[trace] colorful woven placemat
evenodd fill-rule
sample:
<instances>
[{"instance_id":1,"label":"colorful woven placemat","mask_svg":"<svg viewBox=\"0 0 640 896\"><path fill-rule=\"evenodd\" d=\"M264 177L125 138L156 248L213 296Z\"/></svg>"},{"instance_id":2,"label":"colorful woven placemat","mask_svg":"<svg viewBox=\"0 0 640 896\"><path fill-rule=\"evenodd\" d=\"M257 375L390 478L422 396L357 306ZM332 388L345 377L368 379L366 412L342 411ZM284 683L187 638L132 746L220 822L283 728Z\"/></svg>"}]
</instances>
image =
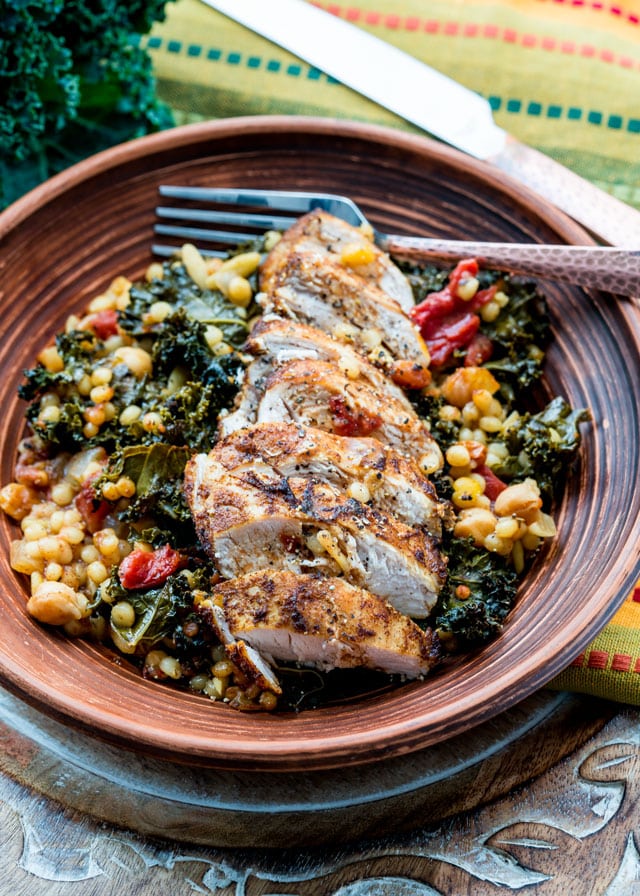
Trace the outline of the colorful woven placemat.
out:
<instances>
[{"instance_id":1,"label":"colorful woven placemat","mask_svg":"<svg viewBox=\"0 0 640 896\"><path fill-rule=\"evenodd\" d=\"M320 2L316 4L412 54L490 99L497 123L524 142L543 151L622 200L640 208L640 0L616 3L579 0L363 0L352 4ZM199 0L180 0L167 6L167 20L145 39L154 63L160 96L173 108L178 123L251 114L311 114L368 121L417 132L415 128L283 50L212 10ZM640 706L640 585L588 648L551 685Z\"/></svg>"}]
</instances>

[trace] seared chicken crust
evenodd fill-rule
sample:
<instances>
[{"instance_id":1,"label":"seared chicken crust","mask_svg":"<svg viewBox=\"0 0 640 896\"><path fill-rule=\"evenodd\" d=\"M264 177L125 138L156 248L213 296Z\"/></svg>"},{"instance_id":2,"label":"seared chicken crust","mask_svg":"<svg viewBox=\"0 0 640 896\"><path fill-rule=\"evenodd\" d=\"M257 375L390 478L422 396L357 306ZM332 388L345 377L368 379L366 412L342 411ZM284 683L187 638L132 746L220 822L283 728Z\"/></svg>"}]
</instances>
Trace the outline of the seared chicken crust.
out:
<instances>
[{"instance_id":1,"label":"seared chicken crust","mask_svg":"<svg viewBox=\"0 0 640 896\"><path fill-rule=\"evenodd\" d=\"M407 526L394 517L342 494L327 483L298 476L283 477L269 464L263 462L243 463L231 468L225 466L224 445L218 445L207 455L195 455L185 469L185 492L200 541L217 565L222 577L231 578L265 567L307 572L316 569L327 575L340 575L388 600L400 611L416 618L425 618L434 606L445 576L446 568L435 539L419 529Z\"/></svg>"},{"instance_id":2,"label":"seared chicken crust","mask_svg":"<svg viewBox=\"0 0 640 896\"><path fill-rule=\"evenodd\" d=\"M395 517L406 525L420 527L435 537L441 534L442 518L449 518L450 508L439 501L435 488L413 460L372 438L339 436L316 428L278 422L255 424L236 432L218 444L217 457L228 470L266 465L271 467L276 475L287 478L292 476L318 478L344 493L359 495L361 500Z\"/></svg>"},{"instance_id":3,"label":"seared chicken crust","mask_svg":"<svg viewBox=\"0 0 640 896\"><path fill-rule=\"evenodd\" d=\"M442 466L442 452L427 427L410 405L395 401L388 391L379 391L362 378L350 376L329 362L308 360L294 360L277 367L267 379L256 412L256 422L287 421L318 428L341 435L369 436L414 459L432 471Z\"/></svg>"},{"instance_id":4,"label":"seared chicken crust","mask_svg":"<svg viewBox=\"0 0 640 896\"><path fill-rule=\"evenodd\" d=\"M281 269L292 254L300 252L328 256L344 265L347 253L352 257L357 254L357 249L363 250L361 254L367 261L361 261L351 267L353 271L377 287L397 302L406 313L414 303L410 284L388 255L379 249L360 228L354 227L341 219L324 211L317 209L306 214L290 227L264 261L260 276L260 288L267 293L273 288Z\"/></svg>"},{"instance_id":5,"label":"seared chicken crust","mask_svg":"<svg viewBox=\"0 0 640 896\"><path fill-rule=\"evenodd\" d=\"M353 342L360 352L370 355L375 344L382 364L387 358L389 363L400 359L427 368L429 363L429 352L418 330L397 302L380 289L334 260L312 253L297 252L289 255L274 277L269 292L259 293L256 298L266 314L273 312L316 327L328 333L350 332Z\"/></svg>"},{"instance_id":6,"label":"seared chicken crust","mask_svg":"<svg viewBox=\"0 0 640 896\"><path fill-rule=\"evenodd\" d=\"M215 586L210 599L200 602L199 613L219 631L220 624L239 644L247 644L268 662L297 662L323 670L361 666L413 678L427 674L440 659L438 638L428 629L424 631L384 600L341 579L327 581L312 575L302 575L286 570L259 570Z\"/></svg>"}]
</instances>

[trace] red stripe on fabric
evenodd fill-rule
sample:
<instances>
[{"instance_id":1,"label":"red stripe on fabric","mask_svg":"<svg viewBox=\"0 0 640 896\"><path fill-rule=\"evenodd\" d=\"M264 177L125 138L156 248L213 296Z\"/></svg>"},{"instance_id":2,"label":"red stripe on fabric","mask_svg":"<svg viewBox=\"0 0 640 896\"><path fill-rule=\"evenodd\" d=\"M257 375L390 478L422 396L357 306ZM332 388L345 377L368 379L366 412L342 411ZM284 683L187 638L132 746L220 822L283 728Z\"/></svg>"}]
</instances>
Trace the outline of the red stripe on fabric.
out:
<instances>
[{"instance_id":1,"label":"red stripe on fabric","mask_svg":"<svg viewBox=\"0 0 640 896\"><path fill-rule=\"evenodd\" d=\"M589 655L587 664L588 668L597 669L605 669L609 658L608 652L604 651L592 650Z\"/></svg>"},{"instance_id":2,"label":"red stripe on fabric","mask_svg":"<svg viewBox=\"0 0 640 896\"><path fill-rule=\"evenodd\" d=\"M574 659L570 665L573 666L582 667L585 658L585 654L581 653L579 656Z\"/></svg>"},{"instance_id":3,"label":"red stripe on fabric","mask_svg":"<svg viewBox=\"0 0 640 896\"><path fill-rule=\"evenodd\" d=\"M623 18L633 25L638 25L640 18L636 13L624 11L623 7L614 5L607 7L601 2L594 2L588 3L583 0L552 0L559 5L569 5L573 7L583 9L587 8L597 12L605 12L617 18ZM539 2L546 2L546 0L539 0Z\"/></svg>"},{"instance_id":4,"label":"red stripe on fabric","mask_svg":"<svg viewBox=\"0 0 640 896\"><path fill-rule=\"evenodd\" d=\"M631 655L615 653L613 657L611 665L611 670L621 672L629 672L631 667L632 659Z\"/></svg>"},{"instance_id":5,"label":"red stripe on fabric","mask_svg":"<svg viewBox=\"0 0 640 896\"><path fill-rule=\"evenodd\" d=\"M624 68L640 68L640 61L634 60L627 56L617 58L611 50L598 48L592 45L582 45L578 47L571 41L560 41L547 36L539 37L530 33L519 34L515 29L509 28L500 29L495 23L482 25L449 21L441 22L431 19L420 20L417 16L410 16L403 20L399 15L387 15L374 11L368 11L352 6L344 7L334 3L329 4L312 0L312 4L338 17L342 17L352 22L362 21L369 26L379 26L393 31L402 30L413 32L421 29L427 33L435 34L441 32L447 36L483 37L487 39L501 40L508 44L520 43L526 47L536 47L549 52L560 52L566 55L578 53L585 58L596 58L606 63L619 65ZM640 24L640 16L622 13L621 8L614 8L620 11L615 15L624 16L634 25ZM584 7L588 4L574 0L553 0L557 3L570 3ZM602 9L604 4L590 3L590 9Z\"/></svg>"},{"instance_id":6,"label":"red stripe on fabric","mask_svg":"<svg viewBox=\"0 0 640 896\"><path fill-rule=\"evenodd\" d=\"M636 660L633 671L636 673L640 673L640 658Z\"/></svg>"},{"instance_id":7,"label":"red stripe on fabric","mask_svg":"<svg viewBox=\"0 0 640 896\"><path fill-rule=\"evenodd\" d=\"M640 586L639 586L635 588L634 589L632 596L632 601L636 602L640 602Z\"/></svg>"}]
</instances>

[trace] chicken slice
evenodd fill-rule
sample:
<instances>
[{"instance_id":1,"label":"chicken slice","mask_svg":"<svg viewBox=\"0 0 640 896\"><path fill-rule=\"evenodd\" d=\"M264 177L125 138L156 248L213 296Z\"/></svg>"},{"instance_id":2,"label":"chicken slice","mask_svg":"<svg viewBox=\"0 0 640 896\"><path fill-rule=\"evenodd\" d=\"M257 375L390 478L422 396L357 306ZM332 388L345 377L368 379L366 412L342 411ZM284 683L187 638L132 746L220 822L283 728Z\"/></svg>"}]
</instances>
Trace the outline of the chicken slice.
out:
<instances>
[{"instance_id":1,"label":"chicken slice","mask_svg":"<svg viewBox=\"0 0 640 896\"><path fill-rule=\"evenodd\" d=\"M242 640L237 640L235 636L231 631L223 608L212 601L202 592L197 592L194 596L194 602L200 613L204 616L224 647L226 653L235 665L243 671L246 676L262 690L269 690L278 695L282 694L282 689L273 671L263 656L253 647Z\"/></svg>"},{"instance_id":2,"label":"chicken slice","mask_svg":"<svg viewBox=\"0 0 640 896\"><path fill-rule=\"evenodd\" d=\"M388 391L380 391L361 378L351 378L330 362L297 360L278 366L267 379L256 412L256 422L291 422L320 429L340 435L372 437L401 453L416 460L424 472L431 474L442 467L442 452L425 424L405 401L396 402Z\"/></svg>"},{"instance_id":3,"label":"chicken slice","mask_svg":"<svg viewBox=\"0 0 640 896\"><path fill-rule=\"evenodd\" d=\"M245 346L246 351L256 356L256 360L251 363L246 370L243 385L238 397L235 410L220 419L220 434L224 436L255 421L258 405L268 377L278 365L296 359L320 360L332 363L345 373L349 373L368 383L380 393L388 394L392 401L413 413L412 405L402 390L350 345L336 341L314 327L278 317L271 317L258 321Z\"/></svg>"},{"instance_id":4,"label":"chicken slice","mask_svg":"<svg viewBox=\"0 0 640 896\"><path fill-rule=\"evenodd\" d=\"M417 618L425 618L433 608L445 578L446 564L438 549L437 540L420 529L413 529L375 508L344 496L327 484L301 477L282 478L269 464L257 462L242 464L230 471L221 460L217 445L208 455L200 454L190 459L185 470L185 493L200 541L224 578L231 578L263 568L287 569L297 572L319 571L327 575L338 575L387 599L401 612Z\"/></svg>"},{"instance_id":5,"label":"chicken slice","mask_svg":"<svg viewBox=\"0 0 640 896\"><path fill-rule=\"evenodd\" d=\"M273 287L280 268L291 254L302 252L328 256L379 288L398 303L404 311L408 312L414 303L411 287L407 279L387 254L380 250L363 230L352 226L341 219L324 211L317 209L306 214L287 230L279 242L271 251L262 265L260 275L260 288L267 293Z\"/></svg>"},{"instance_id":6,"label":"chicken slice","mask_svg":"<svg viewBox=\"0 0 640 896\"><path fill-rule=\"evenodd\" d=\"M274 275L269 293L261 292L255 297L266 313L273 312L316 327L329 335L350 334L355 347L382 366L392 367L394 362L402 361L427 370L429 363L428 350L418 330L397 302L381 290L328 256L307 252L290 253Z\"/></svg>"},{"instance_id":7,"label":"chicken slice","mask_svg":"<svg viewBox=\"0 0 640 896\"><path fill-rule=\"evenodd\" d=\"M271 466L278 477L316 477L350 496L376 507L410 526L419 526L432 535L440 536L442 517L448 517L448 508L441 503L432 484L413 460L371 438L338 436L315 428L307 428L294 424L274 422L254 425L234 433L217 445L217 458L229 470L254 464Z\"/></svg>"},{"instance_id":8,"label":"chicken slice","mask_svg":"<svg viewBox=\"0 0 640 896\"><path fill-rule=\"evenodd\" d=\"M296 662L323 670L361 666L411 678L422 677L439 662L440 652L437 637L429 630L424 631L384 600L338 579L329 582L311 575L300 575L284 570L260 570L215 586L212 598L201 603L198 611L207 620L211 615L223 616L226 627L233 637L249 645L267 661Z\"/></svg>"}]
</instances>

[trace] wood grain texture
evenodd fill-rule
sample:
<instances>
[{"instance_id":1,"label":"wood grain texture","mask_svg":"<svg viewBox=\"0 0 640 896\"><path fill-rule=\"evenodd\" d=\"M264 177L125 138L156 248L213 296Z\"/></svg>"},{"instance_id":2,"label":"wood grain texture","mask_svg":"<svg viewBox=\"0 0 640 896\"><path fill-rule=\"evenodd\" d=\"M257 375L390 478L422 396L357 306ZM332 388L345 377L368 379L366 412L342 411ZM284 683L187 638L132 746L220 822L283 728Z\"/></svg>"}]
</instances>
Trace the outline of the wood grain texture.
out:
<instances>
[{"instance_id":1,"label":"wood grain texture","mask_svg":"<svg viewBox=\"0 0 640 896\"><path fill-rule=\"evenodd\" d=\"M637 829L640 806L640 714L634 710L621 711L601 731L536 780L483 807L407 833L319 848L262 849L230 847L223 849L145 836L69 811L0 773L0 893L16 896L98 896L199 893L223 896L472 896L525 892L534 896L566 896L577 892L586 896L637 896L640 868Z\"/></svg>"},{"instance_id":2,"label":"wood grain texture","mask_svg":"<svg viewBox=\"0 0 640 896\"><path fill-rule=\"evenodd\" d=\"M0 526L0 581L4 619L0 631L0 673L8 688L56 717L130 749L203 766L274 771L345 766L400 756L458 735L525 699L571 661L609 618L637 578L640 566L636 547L640 533L639 457L635 448L640 414L640 326L634 307L610 296L548 283L556 339L547 359L548 386L575 406L589 406L594 419L557 516L561 534L529 574L503 634L489 646L440 670L425 683L415 683L351 704L296 715L246 716L192 694L176 692L142 680L126 661L95 645L65 639L33 624L24 613L24 583L9 569L6 548L13 531L5 520ZM161 182L207 185L327 190L349 194L381 230L452 237L543 242L589 242L583 231L550 206L492 169L426 139L363 125L299 118L247 118L180 128L121 146L70 169L15 204L0 216L3 335L0 353L4 416L0 434L2 481L8 481L20 434L22 409L15 393L23 369L73 310L78 310L117 274L140 275L148 263L157 187Z\"/></svg>"}]
</instances>

